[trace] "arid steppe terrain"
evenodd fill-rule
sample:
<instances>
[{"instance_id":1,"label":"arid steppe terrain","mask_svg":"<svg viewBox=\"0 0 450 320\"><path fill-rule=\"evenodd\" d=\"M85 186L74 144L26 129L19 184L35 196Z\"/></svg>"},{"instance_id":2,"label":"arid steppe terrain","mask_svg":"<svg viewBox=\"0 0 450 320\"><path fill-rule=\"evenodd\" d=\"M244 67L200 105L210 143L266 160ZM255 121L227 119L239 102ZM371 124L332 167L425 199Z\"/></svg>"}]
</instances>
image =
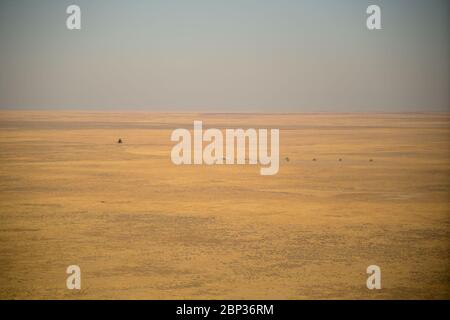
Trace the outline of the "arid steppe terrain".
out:
<instances>
[{"instance_id":1,"label":"arid steppe terrain","mask_svg":"<svg viewBox=\"0 0 450 320\"><path fill-rule=\"evenodd\" d=\"M292 299L375 299L450 298L449 256L450 190L450 114L170 114L134 112L0 111L0 299ZM256 165L175 166L170 159L172 129L191 128L194 120L202 120L205 127L224 128L280 128L280 170L276 176L261 176ZM81 266L82 290L67 290L66 285L66 267L73 264ZM366 268L373 264L380 266L382 274L382 290L366 289Z\"/></svg>"}]
</instances>

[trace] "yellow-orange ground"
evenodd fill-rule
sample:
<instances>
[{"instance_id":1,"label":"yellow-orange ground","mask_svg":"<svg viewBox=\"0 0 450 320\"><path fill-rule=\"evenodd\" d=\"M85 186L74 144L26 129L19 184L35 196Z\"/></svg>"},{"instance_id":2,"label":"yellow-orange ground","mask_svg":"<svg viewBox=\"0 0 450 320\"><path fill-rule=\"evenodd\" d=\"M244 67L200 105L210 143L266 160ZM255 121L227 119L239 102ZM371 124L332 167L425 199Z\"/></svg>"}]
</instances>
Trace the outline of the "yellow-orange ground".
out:
<instances>
[{"instance_id":1,"label":"yellow-orange ground","mask_svg":"<svg viewBox=\"0 0 450 320\"><path fill-rule=\"evenodd\" d=\"M449 298L449 264L450 118L448 114L182 114L31 111L1 111L0 116L0 298L108 299L113 298L163 299L202 298L264 299L391 298ZM170 159L172 129L182 127L191 129L193 120L202 120L205 127L280 128L280 172L274 176L260 176L258 166L174 166ZM66 267L72 264L80 265L82 274L82 291L66 290ZM366 267L372 264L380 266L382 273L382 290L371 291L366 288ZM121 137L124 144L115 143Z\"/></svg>"}]
</instances>

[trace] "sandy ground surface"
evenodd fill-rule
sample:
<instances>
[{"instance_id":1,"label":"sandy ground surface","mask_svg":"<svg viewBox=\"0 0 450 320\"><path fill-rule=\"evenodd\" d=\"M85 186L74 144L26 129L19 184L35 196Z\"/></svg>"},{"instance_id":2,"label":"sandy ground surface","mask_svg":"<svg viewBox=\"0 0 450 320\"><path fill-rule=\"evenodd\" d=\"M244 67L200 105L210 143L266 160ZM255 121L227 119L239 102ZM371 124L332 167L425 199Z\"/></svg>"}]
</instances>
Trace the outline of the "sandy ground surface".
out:
<instances>
[{"instance_id":1,"label":"sandy ground surface","mask_svg":"<svg viewBox=\"0 0 450 320\"><path fill-rule=\"evenodd\" d=\"M449 298L449 263L450 119L448 114L279 114L174 114L59 112L2 112L0 116L0 298L166 299L201 298L265 299L406 298ZM235 127L280 128L281 167L277 176L260 176L258 166L174 166L170 159L170 134L175 127L192 128L193 120L203 120L205 127L228 128ZM66 267L72 264L80 265L82 274L82 288L79 292L66 289ZM372 264L380 265L382 273L382 290L366 289L366 267ZM120 137L125 142L120 145L115 142Z\"/></svg>"}]
</instances>

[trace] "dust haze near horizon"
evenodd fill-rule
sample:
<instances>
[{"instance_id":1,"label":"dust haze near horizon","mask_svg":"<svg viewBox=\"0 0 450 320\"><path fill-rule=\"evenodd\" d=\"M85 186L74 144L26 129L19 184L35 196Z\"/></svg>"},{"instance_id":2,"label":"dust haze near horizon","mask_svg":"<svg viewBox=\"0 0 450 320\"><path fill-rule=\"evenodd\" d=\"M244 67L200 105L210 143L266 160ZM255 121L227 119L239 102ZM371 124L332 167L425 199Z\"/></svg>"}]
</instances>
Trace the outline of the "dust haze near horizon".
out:
<instances>
[{"instance_id":1,"label":"dust haze near horizon","mask_svg":"<svg viewBox=\"0 0 450 320\"><path fill-rule=\"evenodd\" d=\"M287 1L225 0L194 1L81 1L44 1L1 0L0 8L0 108L25 109L57 109L173 111L230 112L384 112L449 111L449 3L443 0L423 1L356 1ZM71 4L80 5L82 13L82 31L66 30L66 7ZM369 31L366 27L366 9L369 4L381 5L382 13L382 30Z\"/></svg>"}]
</instances>

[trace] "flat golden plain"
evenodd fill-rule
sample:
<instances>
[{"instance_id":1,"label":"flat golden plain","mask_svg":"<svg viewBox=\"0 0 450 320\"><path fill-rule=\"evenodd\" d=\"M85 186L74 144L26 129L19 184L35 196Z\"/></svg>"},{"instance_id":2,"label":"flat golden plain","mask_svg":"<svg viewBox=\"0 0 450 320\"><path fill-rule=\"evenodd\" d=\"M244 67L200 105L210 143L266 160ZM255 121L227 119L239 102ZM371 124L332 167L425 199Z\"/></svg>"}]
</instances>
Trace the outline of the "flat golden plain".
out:
<instances>
[{"instance_id":1,"label":"flat golden plain","mask_svg":"<svg viewBox=\"0 0 450 320\"><path fill-rule=\"evenodd\" d=\"M448 114L188 114L52 111L0 111L0 298L29 299L271 299L403 298L449 299L449 228L450 118ZM217 128L280 128L280 170L275 176L261 176L256 165L174 165L170 158L170 134L175 128L188 127L200 118L205 126ZM373 264L380 266L382 274L382 290L366 289L366 267ZM82 290L66 289L66 267L73 264L81 267Z\"/></svg>"}]
</instances>

